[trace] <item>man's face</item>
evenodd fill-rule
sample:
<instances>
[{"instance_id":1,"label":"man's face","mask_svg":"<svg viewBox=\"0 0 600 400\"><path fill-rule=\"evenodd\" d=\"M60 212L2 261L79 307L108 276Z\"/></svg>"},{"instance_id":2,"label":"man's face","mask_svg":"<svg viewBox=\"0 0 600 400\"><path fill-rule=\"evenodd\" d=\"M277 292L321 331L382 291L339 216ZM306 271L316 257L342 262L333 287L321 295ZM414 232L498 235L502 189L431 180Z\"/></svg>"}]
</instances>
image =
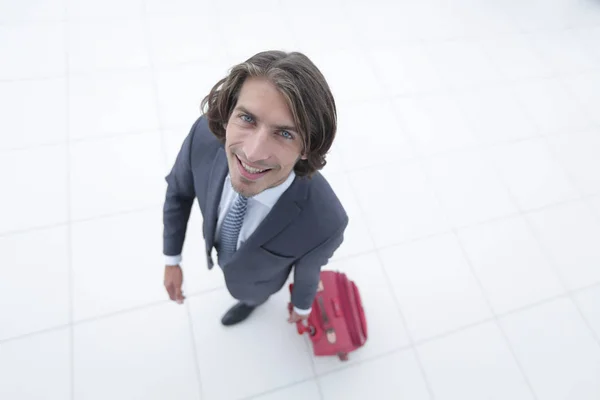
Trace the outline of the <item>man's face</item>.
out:
<instances>
[{"instance_id":1,"label":"man's face","mask_svg":"<svg viewBox=\"0 0 600 400\"><path fill-rule=\"evenodd\" d=\"M305 157L301 156L302 146L302 139L294 125L292 115L282 95L274 85L265 79L249 78L243 84L235 107L226 126L226 141L225 146L232 185L237 192L245 196L250 197L279 184L286 180L298 160Z\"/></svg>"}]
</instances>

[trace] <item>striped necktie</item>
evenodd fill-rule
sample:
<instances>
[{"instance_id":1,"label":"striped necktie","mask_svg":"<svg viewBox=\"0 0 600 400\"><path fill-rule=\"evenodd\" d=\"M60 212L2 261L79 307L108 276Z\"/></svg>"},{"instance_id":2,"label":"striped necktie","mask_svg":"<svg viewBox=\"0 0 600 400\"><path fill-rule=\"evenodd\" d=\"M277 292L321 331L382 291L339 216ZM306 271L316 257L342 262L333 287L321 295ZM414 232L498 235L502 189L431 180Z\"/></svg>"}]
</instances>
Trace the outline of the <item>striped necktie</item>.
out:
<instances>
[{"instance_id":1,"label":"striped necktie","mask_svg":"<svg viewBox=\"0 0 600 400\"><path fill-rule=\"evenodd\" d=\"M247 207L247 200L249 199L238 194L235 202L226 215L221 228L219 239L217 246L219 265L223 265L233 254L236 250L240 230L243 223Z\"/></svg>"}]
</instances>

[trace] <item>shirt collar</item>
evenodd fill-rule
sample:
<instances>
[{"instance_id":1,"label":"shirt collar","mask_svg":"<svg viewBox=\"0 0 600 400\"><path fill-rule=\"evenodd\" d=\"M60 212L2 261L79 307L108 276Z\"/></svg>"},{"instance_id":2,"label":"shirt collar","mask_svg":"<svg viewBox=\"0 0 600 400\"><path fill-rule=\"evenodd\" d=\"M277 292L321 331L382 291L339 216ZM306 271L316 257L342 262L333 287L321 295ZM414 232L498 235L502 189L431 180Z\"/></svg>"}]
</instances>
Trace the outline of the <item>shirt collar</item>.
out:
<instances>
[{"instance_id":1,"label":"shirt collar","mask_svg":"<svg viewBox=\"0 0 600 400\"><path fill-rule=\"evenodd\" d=\"M284 192L290 187L294 180L296 176L293 169L285 181L278 185L267 189L249 199L257 201L266 206L272 208L276 203ZM229 173L227 177L228 184L231 184Z\"/></svg>"}]
</instances>

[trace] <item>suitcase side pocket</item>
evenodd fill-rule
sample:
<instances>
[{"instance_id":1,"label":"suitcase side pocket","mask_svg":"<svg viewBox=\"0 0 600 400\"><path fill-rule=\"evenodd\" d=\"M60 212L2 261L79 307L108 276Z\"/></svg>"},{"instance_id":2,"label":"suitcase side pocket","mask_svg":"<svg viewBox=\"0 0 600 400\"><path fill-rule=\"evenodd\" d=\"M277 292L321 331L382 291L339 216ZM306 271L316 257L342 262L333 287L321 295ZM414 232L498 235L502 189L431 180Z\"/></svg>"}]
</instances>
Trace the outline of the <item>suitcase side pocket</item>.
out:
<instances>
[{"instance_id":1,"label":"suitcase side pocket","mask_svg":"<svg viewBox=\"0 0 600 400\"><path fill-rule=\"evenodd\" d=\"M355 347L359 347L363 345L366 339L362 322L362 307L359 307L360 301L360 297L356 297L356 292L353 287L353 282L349 280L345 274L340 274L338 277L338 286L347 327L349 332L352 343Z\"/></svg>"},{"instance_id":2,"label":"suitcase side pocket","mask_svg":"<svg viewBox=\"0 0 600 400\"><path fill-rule=\"evenodd\" d=\"M363 335L363 339L361 344L365 343L368 337L368 332L366 318L360 293L356 284L352 281L352 286L353 290L358 313L359 315L360 323Z\"/></svg>"}]
</instances>

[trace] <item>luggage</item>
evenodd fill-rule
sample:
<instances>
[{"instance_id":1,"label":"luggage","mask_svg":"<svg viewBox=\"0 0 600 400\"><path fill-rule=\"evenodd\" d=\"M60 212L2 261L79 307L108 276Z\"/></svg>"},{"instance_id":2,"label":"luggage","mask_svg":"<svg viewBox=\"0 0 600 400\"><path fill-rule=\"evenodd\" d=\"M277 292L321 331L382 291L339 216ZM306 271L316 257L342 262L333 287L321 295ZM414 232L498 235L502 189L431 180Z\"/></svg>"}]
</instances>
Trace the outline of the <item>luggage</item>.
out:
<instances>
[{"instance_id":1,"label":"luggage","mask_svg":"<svg viewBox=\"0 0 600 400\"><path fill-rule=\"evenodd\" d=\"M303 321L296 322L299 335L308 333L316 356L338 356L341 361L347 361L349 353L363 346L367 339L367 327L366 320L359 291L355 283L349 279L344 273L333 271L321 271L321 278L312 309L307 321L308 325L304 325ZM291 313L294 306L289 302L287 310ZM293 282L289 287L290 293L293 288Z\"/></svg>"}]
</instances>

